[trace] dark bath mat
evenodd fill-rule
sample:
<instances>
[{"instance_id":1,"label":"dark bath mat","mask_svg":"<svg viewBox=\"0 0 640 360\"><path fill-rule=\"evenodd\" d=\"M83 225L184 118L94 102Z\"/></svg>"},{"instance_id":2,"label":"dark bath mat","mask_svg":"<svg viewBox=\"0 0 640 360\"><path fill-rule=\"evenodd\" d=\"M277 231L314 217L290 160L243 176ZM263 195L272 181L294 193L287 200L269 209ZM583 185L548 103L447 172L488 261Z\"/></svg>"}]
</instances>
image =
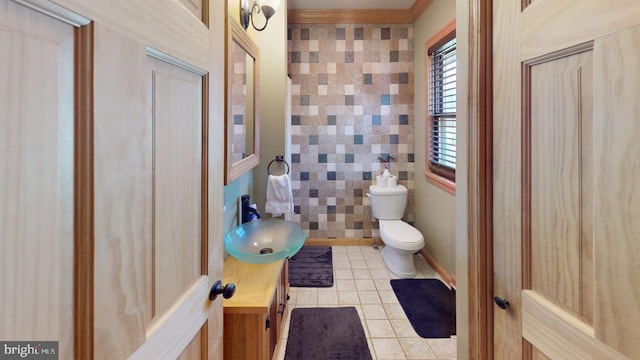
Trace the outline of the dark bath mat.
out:
<instances>
[{"instance_id":1,"label":"dark bath mat","mask_svg":"<svg viewBox=\"0 0 640 360\"><path fill-rule=\"evenodd\" d=\"M285 360L330 360L334 359L357 360L371 360L372 358L361 322L355 307L339 307L337 308L294 308L291 313L291 319L285 354Z\"/></svg>"},{"instance_id":2,"label":"dark bath mat","mask_svg":"<svg viewBox=\"0 0 640 360\"><path fill-rule=\"evenodd\" d=\"M332 251L330 246L303 246L298 253L289 259L289 282L291 287L333 287L333 274Z\"/></svg>"},{"instance_id":3,"label":"dark bath mat","mask_svg":"<svg viewBox=\"0 0 640 360\"><path fill-rule=\"evenodd\" d=\"M416 333L423 338L446 338L456 334L456 318L455 307L456 295L455 290L451 290L438 279L401 279L397 280L391 280L391 285L403 309Z\"/></svg>"}]
</instances>

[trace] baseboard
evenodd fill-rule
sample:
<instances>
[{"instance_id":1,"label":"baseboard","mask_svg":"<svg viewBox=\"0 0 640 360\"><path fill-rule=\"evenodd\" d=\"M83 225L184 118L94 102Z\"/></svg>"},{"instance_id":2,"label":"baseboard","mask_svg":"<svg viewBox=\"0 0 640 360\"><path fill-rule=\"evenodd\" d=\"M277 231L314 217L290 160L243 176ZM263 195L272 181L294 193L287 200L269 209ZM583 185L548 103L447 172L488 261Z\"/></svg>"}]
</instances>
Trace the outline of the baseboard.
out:
<instances>
[{"instance_id":1,"label":"baseboard","mask_svg":"<svg viewBox=\"0 0 640 360\"><path fill-rule=\"evenodd\" d=\"M431 267L438 273L445 283L455 288L456 284L455 274L449 274L435 259L424 247L419 252Z\"/></svg>"},{"instance_id":2,"label":"baseboard","mask_svg":"<svg viewBox=\"0 0 640 360\"><path fill-rule=\"evenodd\" d=\"M312 246L373 246L374 242L373 238L308 238L305 243L305 245ZM379 241L378 241L379 245L384 245Z\"/></svg>"}]
</instances>

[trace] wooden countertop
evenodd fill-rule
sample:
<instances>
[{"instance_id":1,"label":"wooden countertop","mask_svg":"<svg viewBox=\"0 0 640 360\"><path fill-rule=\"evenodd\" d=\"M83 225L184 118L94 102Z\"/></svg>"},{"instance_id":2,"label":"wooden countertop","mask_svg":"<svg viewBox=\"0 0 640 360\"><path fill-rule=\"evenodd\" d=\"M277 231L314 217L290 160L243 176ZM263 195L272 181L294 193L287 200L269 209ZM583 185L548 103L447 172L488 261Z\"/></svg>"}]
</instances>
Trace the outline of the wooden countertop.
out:
<instances>
[{"instance_id":1,"label":"wooden countertop","mask_svg":"<svg viewBox=\"0 0 640 360\"><path fill-rule=\"evenodd\" d=\"M229 299L224 299L223 304L225 314L267 313L276 289L283 266L285 260L266 264L253 264L242 262L228 255L224 262L223 275L223 283L233 283L237 286L234 296Z\"/></svg>"}]
</instances>

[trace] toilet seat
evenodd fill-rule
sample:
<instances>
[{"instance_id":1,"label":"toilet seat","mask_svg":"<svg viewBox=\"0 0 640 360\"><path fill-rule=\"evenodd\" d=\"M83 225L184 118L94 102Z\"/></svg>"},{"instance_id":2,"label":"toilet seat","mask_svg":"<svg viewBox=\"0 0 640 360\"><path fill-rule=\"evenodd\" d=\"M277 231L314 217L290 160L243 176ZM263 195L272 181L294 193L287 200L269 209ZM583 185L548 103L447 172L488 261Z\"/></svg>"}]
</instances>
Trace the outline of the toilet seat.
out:
<instances>
[{"instance_id":1,"label":"toilet seat","mask_svg":"<svg viewBox=\"0 0 640 360\"><path fill-rule=\"evenodd\" d=\"M392 247L402 250L416 251L421 249L424 245L424 239L421 233L417 229L401 220L379 220L380 230L380 235L385 244Z\"/></svg>"}]
</instances>

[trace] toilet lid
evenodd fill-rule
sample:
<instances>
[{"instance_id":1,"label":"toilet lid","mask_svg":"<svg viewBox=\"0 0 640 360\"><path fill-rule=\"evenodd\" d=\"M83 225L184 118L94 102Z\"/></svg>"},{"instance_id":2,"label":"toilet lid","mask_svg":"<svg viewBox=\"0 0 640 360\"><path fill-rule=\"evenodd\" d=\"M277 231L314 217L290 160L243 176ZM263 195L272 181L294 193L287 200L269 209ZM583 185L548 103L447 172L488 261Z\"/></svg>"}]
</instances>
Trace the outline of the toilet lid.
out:
<instances>
[{"instance_id":1,"label":"toilet lid","mask_svg":"<svg viewBox=\"0 0 640 360\"><path fill-rule=\"evenodd\" d=\"M417 229L401 220L394 220L390 221L380 220L380 231L381 237L386 244L393 247L403 250L420 250L424 245L424 239L421 233Z\"/></svg>"}]
</instances>

